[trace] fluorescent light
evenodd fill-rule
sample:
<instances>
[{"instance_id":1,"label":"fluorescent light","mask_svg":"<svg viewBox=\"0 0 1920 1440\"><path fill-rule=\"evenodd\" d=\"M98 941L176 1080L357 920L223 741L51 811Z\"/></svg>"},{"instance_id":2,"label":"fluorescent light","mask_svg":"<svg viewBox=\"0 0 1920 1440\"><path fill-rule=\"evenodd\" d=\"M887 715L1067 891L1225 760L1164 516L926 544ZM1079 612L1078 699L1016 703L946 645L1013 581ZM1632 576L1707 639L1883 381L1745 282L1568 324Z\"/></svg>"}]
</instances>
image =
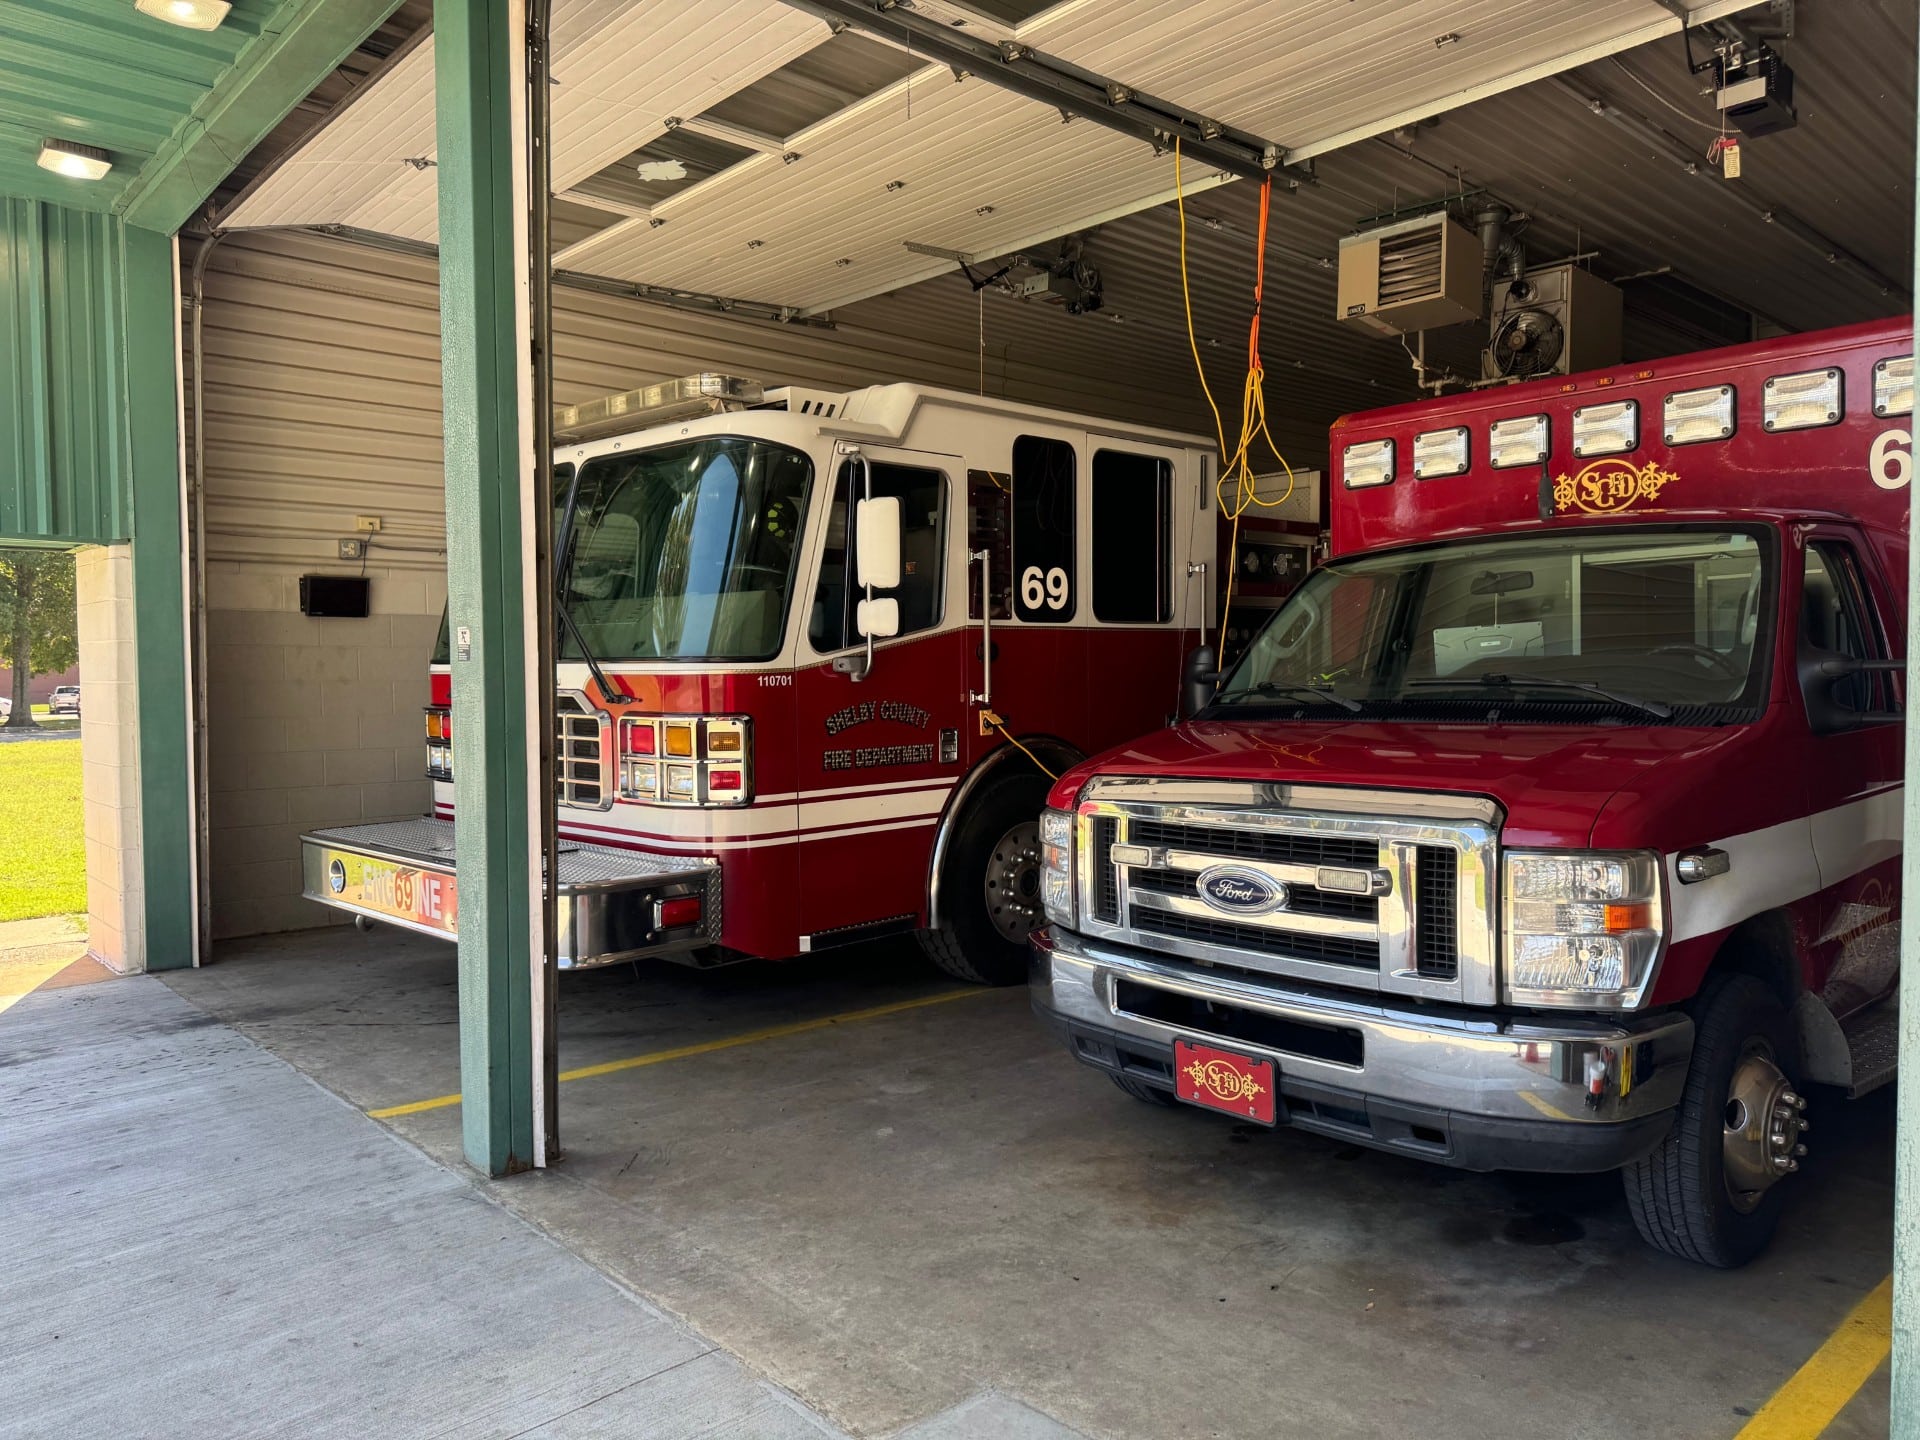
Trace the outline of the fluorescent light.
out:
<instances>
[{"instance_id":1,"label":"fluorescent light","mask_svg":"<svg viewBox=\"0 0 1920 1440\"><path fill-rule=\"evenodd\" d=\"M197 31L211 31L217 29L226 18L231 9L230 0L134 0L137 12L170 24Z\"/></svg>"},{"instance_id":2,"label":"fluorescent light","mask_svg":"<svg viewBox=\"0 0 1920 1440\"><path fill-rule=\"evenodd\" d=\"M106 149L63 140L49 138L44 141L37 160L39 167L70 178L92 181L103 178L113 166L110 154Z\"/></svg>"}]
</instances>

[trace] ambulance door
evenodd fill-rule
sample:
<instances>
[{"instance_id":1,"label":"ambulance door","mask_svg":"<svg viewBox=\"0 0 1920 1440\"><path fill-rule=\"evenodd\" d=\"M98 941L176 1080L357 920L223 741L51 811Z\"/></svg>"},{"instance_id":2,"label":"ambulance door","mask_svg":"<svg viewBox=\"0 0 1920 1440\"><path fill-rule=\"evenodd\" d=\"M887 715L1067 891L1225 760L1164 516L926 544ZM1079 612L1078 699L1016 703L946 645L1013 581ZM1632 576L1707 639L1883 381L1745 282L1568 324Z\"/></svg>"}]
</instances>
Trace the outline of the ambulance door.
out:
<instances>
[{"instance_id":1,"label":"ambulance door","mask_svg":"<svg viewBox=\"0 0 1920 1440\"><path fill-rule=\"evenodd\" d=\"M1807 761L1801 766L1820 881L1816 964L1824 978L1819 988L1830 1009L1842 1017L1889 993L1897 983L1904 728L1899 719L1904 693L1897 675L1884 671L1864 671L1834 681L1827 693L1841 714L1816 717L1807 738ZM1849 532L1823 526L1809 531L1804 547L1799 616L1801 655L1814 652L1873 663L1894 658L1890 637L1900 634L1890 591L1867 569L1868 556Z\"/></svg>"},{"instance_id":2,"label":"ambulance door","mask_svg":"<svg viewBox=\"0 0 1920 1440\"><path fill-rule=\"evenodd\" d=\"M914 924L925 898L929 857L937 818L962 769L961 728L967 718L963 652L966 637L965 464L956 456L861 444L857 454L837 455L812 587L801 599L807 607L796 686L800 927L805 950ZM862 597L855 566L859 500L868 495L901 501L901 584L875 597L893 599L898 605L898 634L868 644L856 624Z\"/></svg>"}]
</instances>

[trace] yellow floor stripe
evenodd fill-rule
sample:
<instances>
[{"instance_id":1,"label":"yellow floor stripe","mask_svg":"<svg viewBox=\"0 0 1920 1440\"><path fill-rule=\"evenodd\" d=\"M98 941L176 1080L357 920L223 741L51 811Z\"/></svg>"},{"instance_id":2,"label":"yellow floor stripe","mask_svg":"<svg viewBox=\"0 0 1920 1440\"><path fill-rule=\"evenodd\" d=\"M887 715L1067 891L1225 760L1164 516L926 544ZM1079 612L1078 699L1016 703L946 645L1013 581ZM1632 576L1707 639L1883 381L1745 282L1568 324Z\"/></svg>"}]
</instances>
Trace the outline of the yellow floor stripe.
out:
<instances>
[{"instance_id":1,"label":"yellow floor stripe","mask_svg":"<svg viewBox=\"0 0 1920 1440\"><path fill-rule=\"evenodd\" d=\"M990 989L969 987L914 999L765 1028L737 1035L565 1071L558 1078L563 1082L595 1077L861 1021L870 1020L973 996L994 993ZM370 1110L365 1113L376 1119L394 1118L459 1105L462 1096L457 1093L399 1105Z\"/></svg>"},{"instance_id":2,"label":"yellow floor stripe","mask_svg":"<svg viewBox=\"0 0 1920 1440\"><path fill-rule=\"evenodd\" d=\"M1811 1440L1822 1434L1890 1353L1892 1315L1892 1279L1891 1274L1857 1305L1814 1355L1791 1377L1739 1432L1734 1440Z\"/></svg>"}]
</instances>

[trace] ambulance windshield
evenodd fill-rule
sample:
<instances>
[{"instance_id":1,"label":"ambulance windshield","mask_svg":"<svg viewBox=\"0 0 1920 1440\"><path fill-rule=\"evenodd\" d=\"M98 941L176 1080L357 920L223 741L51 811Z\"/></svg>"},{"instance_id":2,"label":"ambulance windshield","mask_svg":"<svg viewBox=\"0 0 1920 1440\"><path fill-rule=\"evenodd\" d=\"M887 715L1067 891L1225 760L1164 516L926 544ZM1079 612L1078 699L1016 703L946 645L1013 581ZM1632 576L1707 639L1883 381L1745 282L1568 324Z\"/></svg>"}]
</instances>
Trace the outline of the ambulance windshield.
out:
<instances>
[{"instance_id":1,"label":"ambulance windshield","mask_svg":"<svg viewBox=\"0 0 1920 1440\"><path fill-rule=\"evenodd\" d=\"M559 597L579 632L564 631L561 659L582 659L580 636L598 660L665 659L768 660L780 651L813 472L805 454L767 441L737 437L705 437L641 451L601 455L582 465L570 534L556 566Z\"/></svg>"},{"instance_id":2,"label":"ambulance windshield","mask_svg":"<svg viewBox=\"0 0 1920 1440\"><path fill-rule=\"evenodd\" d=\"M1642 723L1722 723L1757 712L1765 679L1765 649L1771 628L1771 544L1758 532L1668 528L1595 531L1456 542L1336 562L1311 576L1258 636L1218 693L1219 706L1282 706L1357 718L1498 708L1505 722L1559 721L1605 715Z\"/></svg>"}]
</instances>

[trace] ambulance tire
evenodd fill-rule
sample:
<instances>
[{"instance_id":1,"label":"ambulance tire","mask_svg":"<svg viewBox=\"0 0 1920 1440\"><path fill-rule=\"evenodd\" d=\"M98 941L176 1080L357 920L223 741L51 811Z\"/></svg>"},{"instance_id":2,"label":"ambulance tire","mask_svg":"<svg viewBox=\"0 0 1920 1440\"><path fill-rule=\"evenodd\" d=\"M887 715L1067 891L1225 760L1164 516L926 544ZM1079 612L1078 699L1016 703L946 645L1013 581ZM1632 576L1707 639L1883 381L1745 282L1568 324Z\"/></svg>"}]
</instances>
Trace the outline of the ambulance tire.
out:
<instances>
[{"instance_id":1,"label":"ambulance tire","mask_svg":"<svg viewBox=\"0 0 1920 1440\"><path fill-rule=\"evenodd\" d=\"M982 985L1011 986L1025 983L1028 971L1027 945L1004 935L989 914L985 888L989 867L995 863L996 849L1018 826L1037 825L1050 783L1032 767L1010 764L983 782L957 824L940 876L944 914L939 926L918 932L922 947L938 968L957 979Z\"/></svg>"},{"instance_id":2,"label":"ambulance tire","mask_svg":"<svg viewBox=\"0 0 1920 1440\"><path fill-rule=\"evenodd\" d=\"M1172 1092L1146 1083L1126 1075L1109 1072L1109 1077L1118 1089L1136 1100L1156 1106L1170 1108L1178 1107L1181 1103Z\"/></svg>"},{"instance_id":3,"label":"ambulance tire","mask_svg":"<svg viewBox=\"0 0 1920 1440\"><path fill-rule=\"evenodd\" d=\"M1622 1169L1628 1205L1642 1238L1655 1248L1682 1259L1718 1268L1739 1268L1757 1257L1769 1245L1780 1220L1785 1186L1770 1184L1748 1209L1734 1204L1724 1167L1725 1119L1734 1072L1747 1056L1760 1052L1772 1060L1791 1079L1797 1072L1795 1039L1789 1016L1772 989L1749 975L1729 974L1710 981L1694 1010L1696 1032L1685 1088L1671 1128L1654 1152Z\"/></svg>"}]
</instances>

